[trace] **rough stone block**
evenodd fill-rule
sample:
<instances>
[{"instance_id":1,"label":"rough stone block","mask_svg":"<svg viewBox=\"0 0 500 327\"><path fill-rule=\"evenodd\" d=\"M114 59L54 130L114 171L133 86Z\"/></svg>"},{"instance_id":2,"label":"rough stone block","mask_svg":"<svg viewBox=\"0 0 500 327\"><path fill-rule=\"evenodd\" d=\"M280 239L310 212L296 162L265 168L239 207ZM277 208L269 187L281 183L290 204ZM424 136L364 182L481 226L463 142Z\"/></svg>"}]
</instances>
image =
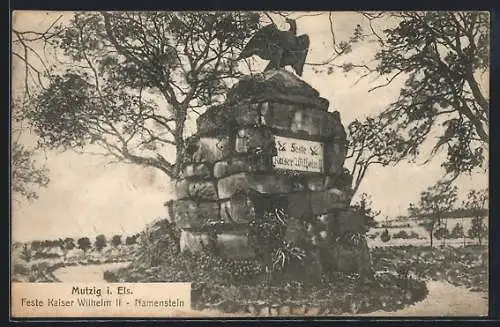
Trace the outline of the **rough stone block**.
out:
<instances>
[{"instance_id":1,"label":"rough stone block","mask_svg":"<svg viewBox=\"0 0 500 327\"><path fill-rule=\"evenodd\" d=\"M260 124L260 113L259 109L260 107L260 103L238 103L240 104L235 104L232 108L235 119L238 126L254 126Z\"/></svg>"},{"instance_id":2,"label":"rough stone block","mask_svg":"<svg viewBox=\"0 0 500 327\"><path fill-rule=\"evenodd\" d=\"M330 265L330 269L334 271L350 273L354 272L359 273L363 276L370 274L371 268L371 260L366 238L357 235L357 238L361 240L354 246L347 245L340 243L335 244L329 252L331 256L324 261Z\"/></svg>"},{"instance_id":3,"label":"rough stone block","mask_svg":"<svg viewBox=\"0 0 500 327\"><path fill-rule=\"evenodd\" d=\"M220 199L225 199L233 197L234 194L239 193L244 193L246 190L251 189L261 193L287 193L291 191L291 185L286 176L281 176L262 174L241 173L223 178L218 181L218 190Z\"/></svg>"},{"instance_id":4,"label":"rough stone block","mask_svg":"<svg viewBox=\"0 0 500 327\"><path fill-rule=\"evenodd\" d=\"M182 230L180 238L180 248L181 252L188 251L192 253L202 252L206 248L210 248L214 242L213 238L208 235L207 233L197 232L186 230Z\"/></svg>"},{"instance_id":5,"label":"rough stone block","mask_svg":"<svg viewBox=\"0 0 500 327\"><path fill-rule=\"evenodd\" d=\"M202 137L198 140L194 142L190 145L186 151L187 160L192 163L203 163L207 162L212 163L219 161L228 157L231 153L228 136L222 136L220 137Z\"/></svg>"},{"instance_id":6,"label":"rough stone block","mask_svg":"<svg viewBox=\"0 0 500 327\"><path fill-rule=\"evenodd\" d=\"M188 198L200 200L218 200L216 187L214 182L208 181L190 181L185 179L175 182L175 191L178 199Z\"/></svg>"},{"instance_id":7,"label":"rough stone block","mask_svg":"<svg viewBox=\"0 0 500 327\"><path fill-rule=\"evenodd\" d=\"M347 208L347 196L345 192L338 189L333 188L325 191L319 192L315 192L311 193L311 200L310 200L312 211L314 215L319 215L328 212L329 210Z\"/></svg>"},{"instance_id":8,"label":"rough stone block","mask_svg":"<svg viewBox=\"0 0 500 327\"><path fill-rule=\"evenodd\" d=\"M207 165L202 163L203 164L189 164L184 167L183 172L183 176L186 178L210 178L211 176L210 169Z\"/></svg>"},{"instance_id":9,"label":"rough stone block","mask_svg":"<svg viewBox=\"0 0 500 327\"><path fill-rule=\"evenodd\" d=\"M304 132L308 135L313 136L321 136L321 128L323 116L326 113L322 112L313 110L299 110L294 113L290 127L291 131L296 132Z\"/></svg>"},{"instance_id":10,"label":"rough stone block","mask_svg":"<svg viewBox=\"0 0 500 327\"><path fill-rule=\"evenodd\" d=\"M246 235L247 231L237 231L233 232L227 232L218 234L216 246L219 254L227 258L232 259L247 259L255 257L254 249L250 246L248 236Z\"/></svg>"},{"instance_id":11,"label":"rough stone block","mask_svg":"<svg viewBox=\"0 0 500 327\"><path fill-rule=\"evenodd\" d=\"M254 219L255 213L253 204L248 197L241 195L220 203L220 216L223 221L227 223L234 223L238 224L247 223Z\"/></svg>"},{"instance_id":12,"label":"rough stone block","mask_svg":"<svg viewBox=\"0 0 500 327\"><path fill-rule=\"evenodd\" d=\"M343 125L342 125L338 111L333 112L329 112L323 113L323 115L320 126L321 126L321 133L325 138L336 137L346 139L346 133Z\"/></svg>"},{"instance_id":13,"label":"rough stone block","mask_svg":"<svg viewBox=\"0 0 500 327\"><path fill-rule=\"evenodd\" d=\"M309 176L306 178L307 182L308 189L315 192L318 191L324 191L327 185L324 177L322 176L315 175L313 176Z\"/></svg>"},{"instance_id":14,"label":"rough stone block","mask_svg":"<svg viewBox=\"0 0 500 327\"><path fill-rule=\"evenodd\" d=\"M219 204L216 202L202 202L198 203L191 200L179 200L173 202L172 205L173 220L179 228L200 228L207 222L220 220L219 215Z\"/></svg>"},{"instance_id":15,"label":"rough stone block","mask_svg":"<svg viewBox=\"0 0 500 327\"><path fill-rule=\"evenodd\" d=\"M278 129L283 130L290 130L291 118L294 112L297 108L297 106L292 104L276 103L267 103L266 102L267 106L262 107L268 110L262 110L262 116L264 125Z\"/></svg>"},{"instance_id":16,"label":"rough stone block","mask_svg":"<svg viewBox=\"0 0 500 327\"><path fill-rule=\"evenodd\" d=\"M272 134L269 130L262 128L243 128L238 131L236 138L235 144L235 148L236 152L241 153L256 153L258 149L264 152L270 152L274 147L274 138Z\"/></svg>"},{"instance_id":17,"label":"rough stone block","mask_svg":"<svg viewBox=\"0 0 500 327\"><path fill-rule=\"evenodd\" d=\"M217 162L214 166L214 170L213 174L215 178L221 178L230 175L243 172L250 172L255 171L255 168L249 160L245 160L240 158L233 158L232 160L228 160Z\"/></svg>"},{"instance_id":18,"label":"rough stone block","mask_svg":"<svg viewBox=\"0 0 500 327\"><path fill-rule=\"evenodd\" d=\"M312 218L312 209L310 205L310 196L311 196L310 192L305 191L303 192L292 193L288 195L288 212L290 216L296 218L304 220L308 220Z\"/></svg>"}]
</instances>

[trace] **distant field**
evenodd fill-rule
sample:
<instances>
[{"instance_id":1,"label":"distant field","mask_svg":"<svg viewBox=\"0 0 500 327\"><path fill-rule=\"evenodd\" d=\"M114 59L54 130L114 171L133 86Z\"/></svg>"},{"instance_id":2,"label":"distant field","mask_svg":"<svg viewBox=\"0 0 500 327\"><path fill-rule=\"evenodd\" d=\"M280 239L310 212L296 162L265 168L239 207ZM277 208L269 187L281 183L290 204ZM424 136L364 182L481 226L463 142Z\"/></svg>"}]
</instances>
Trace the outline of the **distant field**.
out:
<instances>
[{"instance_id":1,"label":"distant field","mask_svg":"<svg viewBox=\"0 0 500 327\"><path fill-rule=\"evenodd\" d=\"M386 246L415 245L429 245L429 236L426 230L422 227L418 225L420 221L416 219L406 219L408 220L388 221L389 226L387 228L391 237L389 241L385 243L380 240L380 235L387 227L381 227L371 228L367 235L369 236L374 234L378 234L373 240L369 237L368 242L371 247ZM465 233L471 228L471 217L464 218L449 218L444 220L447 225L447 228L450 232L456 224L459 223L463 226ZM398 239L393 238L393 235L403 230L409 234L413 232L417 233L419 235L419 239ZM463 239L447 239L445 244L453 246L463 246ZM477 244L477 240L466 238L466 245ZM434 239L434 245L438 245L442 244L442 240ZM488 224L488 218L484 217L484 222L487 227ZM378 223L381 226L387 222L382 221ZM409 224L411 227L397 227L399 226L403 226ZM484 243L488 242L484 239Z\"/></svg>"}]
</instances>

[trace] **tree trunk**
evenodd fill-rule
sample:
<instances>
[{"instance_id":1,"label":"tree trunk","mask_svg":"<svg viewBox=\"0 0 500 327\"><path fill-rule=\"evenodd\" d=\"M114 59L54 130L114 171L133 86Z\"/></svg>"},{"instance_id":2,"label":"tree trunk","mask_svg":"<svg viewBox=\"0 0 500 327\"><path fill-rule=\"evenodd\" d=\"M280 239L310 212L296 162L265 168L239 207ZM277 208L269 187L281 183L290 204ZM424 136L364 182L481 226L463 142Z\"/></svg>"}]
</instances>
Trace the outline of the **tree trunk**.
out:
<instances>
[{"instance_id":1,"label":"tree trunk","mask_svg":"<svg viewBox=\"0 0 500 327\"><path fill-rule=\"evenodd\" d=\"M433 247L433 230L431 230L430 233L430 246Z\"/></svg>"}]
</instances>

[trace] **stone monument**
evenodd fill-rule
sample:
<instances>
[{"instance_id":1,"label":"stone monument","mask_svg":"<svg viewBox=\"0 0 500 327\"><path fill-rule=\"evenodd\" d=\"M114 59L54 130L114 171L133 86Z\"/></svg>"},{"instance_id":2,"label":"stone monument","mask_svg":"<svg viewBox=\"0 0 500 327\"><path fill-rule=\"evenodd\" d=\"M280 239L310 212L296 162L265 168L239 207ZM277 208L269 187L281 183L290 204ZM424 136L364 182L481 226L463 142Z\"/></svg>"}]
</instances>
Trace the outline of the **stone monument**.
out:
<instances>
[{"instance_id":1,"label":"stone monument","mask_svg":"<svg viewBox=\"0 0 500 327\"><path fill-rule=\"evenodd\" d=\"M308 254L319 256L323 269L365 273L369 268L369 253L366 243L363 218L348 210L352 194L350 173L343 167L346 154L346 134L338 111L329 111L329 101L319 96L317 91L294 74L279 68L266 70L260 74L244 77L232 88L223 104L211 107L197 119L197 132L188 140L184 156L184 164L180 178L175 183L176 199L168 202L170 220L181 230L180 251L199 252L207 249L227 258L236 260L255 258L255 248L249 240L249 223L257 216L261 217L274 206L278 206L286 215L287 230L285 234L287 241L296 244L308 243L315 253ZM286 63L280 62L277 67L283 67Z\"/></svg>"}]
</instances>

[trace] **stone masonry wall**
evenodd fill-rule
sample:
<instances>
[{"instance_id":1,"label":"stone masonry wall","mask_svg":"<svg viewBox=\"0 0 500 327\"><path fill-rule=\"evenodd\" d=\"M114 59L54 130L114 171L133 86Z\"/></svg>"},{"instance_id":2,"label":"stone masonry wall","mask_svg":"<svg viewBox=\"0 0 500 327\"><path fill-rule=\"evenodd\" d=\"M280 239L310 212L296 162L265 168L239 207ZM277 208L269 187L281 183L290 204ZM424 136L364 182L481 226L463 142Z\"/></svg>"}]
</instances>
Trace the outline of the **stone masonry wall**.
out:
<instances>
[{"instance_id":1,"label":"stone masonry wall","mask_svg":"<svg viewBox=\"0 0 500 327\"><path fill-rule=\"evenodd\" d=\"M319 244L329 237L336 237L347 231L361 231L359 220L344 219L351 194L351 179L343 167L346 154L346 134L337 111L329 112L327 100L320 97L317 91L294 75L283 70L276 70L242 80L232 89L223 105L211 107L197 119L197 133L190 139L186 148L182 176L175 184L176 199L168 204L170 217L181 230L181 250L200 251L207 246L225 257L238 259L254 257L254 252L247 237L248 225L255 215L256 204L251 194L272 194L279 195L286 200L289 218L286 238L292 241L306 237L314 244ZM272 157L276 155L275 135L324 143L324 170L319 173L281 171L273 167Z\"/></svg>"}]
</instances>

